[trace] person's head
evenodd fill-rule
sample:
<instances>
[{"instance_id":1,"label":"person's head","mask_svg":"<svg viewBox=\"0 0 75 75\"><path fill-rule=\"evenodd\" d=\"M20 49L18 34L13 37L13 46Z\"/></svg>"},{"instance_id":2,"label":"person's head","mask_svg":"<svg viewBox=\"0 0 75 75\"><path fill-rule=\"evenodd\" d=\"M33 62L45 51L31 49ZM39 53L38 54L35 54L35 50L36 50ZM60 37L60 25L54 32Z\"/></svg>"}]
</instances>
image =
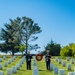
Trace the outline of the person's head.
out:
<instances>
[{"instance_id":1,"label":"person's head","mask_svg":"<svg viewBox=\"0 0 75 75\"><path fill-rule=\"evenodd\" d=\"M28 51L27 54L30 54L30 51Z\"/></svg>"},{"instance_id":2,"label":"person's head","mask_svg":"<svg viewBox=\"0 0 75 75\"><path fill-rule=\"evenodd\" d=\"M47 55L48 54L51 52L47 51Z\"/></svg>"}]
</instances>

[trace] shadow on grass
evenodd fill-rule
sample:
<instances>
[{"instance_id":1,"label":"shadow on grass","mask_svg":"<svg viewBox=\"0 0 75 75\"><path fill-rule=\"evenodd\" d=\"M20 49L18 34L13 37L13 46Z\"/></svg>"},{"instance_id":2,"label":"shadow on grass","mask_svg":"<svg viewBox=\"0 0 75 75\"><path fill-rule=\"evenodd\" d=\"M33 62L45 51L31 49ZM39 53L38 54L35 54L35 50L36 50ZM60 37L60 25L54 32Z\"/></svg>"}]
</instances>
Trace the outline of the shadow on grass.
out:
<instances>
[{"instance_id":1,"label":"shadow on grass","mask_svg":"<svg viewBox=\"0 0 75 75\"><path fill-rule=\"evenodd\" d=\"M27 70L20 69L20 71L25 71Z\"/></svg>"},{"instance_id":2,"label":"shadow on grass","mask_svg":"<svg viewBox=\"0 0 75 75\"><path fill-rule=\"evenodd\" d=\"M37 70L40 71L47 71L45 70Z\"/></svg>"}]
</instances>

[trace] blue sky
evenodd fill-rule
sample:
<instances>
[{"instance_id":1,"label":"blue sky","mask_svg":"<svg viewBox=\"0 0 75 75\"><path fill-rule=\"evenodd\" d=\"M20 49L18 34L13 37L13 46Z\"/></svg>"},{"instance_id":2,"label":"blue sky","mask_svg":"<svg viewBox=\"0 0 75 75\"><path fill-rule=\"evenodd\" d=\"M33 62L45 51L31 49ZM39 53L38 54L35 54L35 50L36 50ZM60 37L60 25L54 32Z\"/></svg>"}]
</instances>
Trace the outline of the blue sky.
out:
<instances>
[{"instance_id":1,"label":"blue sky","mask_svg":"<svg viewBox=\"0 0 75 75\"><path fill-rule=\"evenodd\" d=\"M44 46L48 45L46 44L48 43L52 40L50 39L53 39L53 41L61 44L61 46L67 45L68 44L72 42L75 42L75 0L0 0L0 28L2 28L4 24L5 23L9 23L9 22L10 17L11 19L15 19L16 17L20 17L25 16L29 17L33 19L35 23L39 23L37 24L41 27L42 31L41 33L36 36L38 36L38 40L35 42L32 43L35 44L33 43L38 43L38 44L41 48L38 50L44 50Z\"/></svg>"}]
</instances>

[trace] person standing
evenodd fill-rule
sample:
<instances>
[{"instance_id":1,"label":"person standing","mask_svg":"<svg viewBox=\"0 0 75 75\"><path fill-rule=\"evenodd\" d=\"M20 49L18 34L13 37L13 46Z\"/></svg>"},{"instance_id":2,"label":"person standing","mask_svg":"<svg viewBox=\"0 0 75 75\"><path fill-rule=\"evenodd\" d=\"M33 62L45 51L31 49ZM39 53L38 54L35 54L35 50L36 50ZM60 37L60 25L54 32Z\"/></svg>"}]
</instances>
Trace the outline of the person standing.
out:
<instances>
[{"instance_id":1,"label":"person standing","mask_svg":"<svg viewBox=\"0 0 75 75\"><path fill-rule=\"evenodd\" d=\"M31 70L31 62L32 56L29 51L28 51L26 55L26 66L27 70Z\"/></svg>"},{"instance_id":2,"label":"person standing","mask_svg":"<svg viewBox=\"0 0 75 75\"><path fill-rule=\"evenodd\" d=\"M51 56L49 51L48 50L45 56L46 66L47 70L50 70L50 65L51 59L50 61Z\"/></svg>"}]
</instances>

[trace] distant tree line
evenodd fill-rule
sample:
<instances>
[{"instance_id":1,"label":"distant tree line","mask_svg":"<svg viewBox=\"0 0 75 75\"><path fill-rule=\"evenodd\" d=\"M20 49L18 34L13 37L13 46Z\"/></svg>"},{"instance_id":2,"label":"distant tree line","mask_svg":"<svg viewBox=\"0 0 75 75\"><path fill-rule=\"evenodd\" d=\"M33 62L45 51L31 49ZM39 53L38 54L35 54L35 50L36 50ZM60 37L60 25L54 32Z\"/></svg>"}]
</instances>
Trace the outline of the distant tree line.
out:
<instances>
[{"instance_id":1,"label":"distant tree line","mask_svg":"<svg viewBox=\"0 0 75 75\"><path fill-rule=\"evenodd\" d=\"M28 50L35 50L41 47L38 46L38 44L35 44L33 45L29 43L38 39L39 38L34 35L42 32L42 31L40 27L39 27L37 23L34 23L34 21L32 19L25 16L21 18L20 17L16 17L18 18L11 20L13 19L10 19L10 23L3 24L5 25L3 26L5 27L1 28L0 35L0 41L5 41L2 43L0 43L0 51L5 53L9 53L7 52L11 51L13 56L14 54L14 53L18 52L22 52L22 56L24 51L27 53ZM75 43L70 43L70 44L63 47L61 47L61 45L57 43L52 40L44 47L44 51L41 52L40 50L40 52L44 55L45 55L47 51L50 51L50 54L53 56L60 56L58 55L65 56L75 56Z\"/></svg>"},{"instance_id":2,"label":"distant tree line","mask_svg":"<svg viewBox=\"0 0 75 75\"><path fill-rule=\"evenodd\" d=\"M61 47L61 45L57 43L56 43L52 40L51 39L50 43L49 43L45 46L45 50L41 52L44 56L48 50L52 56L71 56L75 57L75 43L71 43L68 45Z\"/></svg>"}]
</instances>

